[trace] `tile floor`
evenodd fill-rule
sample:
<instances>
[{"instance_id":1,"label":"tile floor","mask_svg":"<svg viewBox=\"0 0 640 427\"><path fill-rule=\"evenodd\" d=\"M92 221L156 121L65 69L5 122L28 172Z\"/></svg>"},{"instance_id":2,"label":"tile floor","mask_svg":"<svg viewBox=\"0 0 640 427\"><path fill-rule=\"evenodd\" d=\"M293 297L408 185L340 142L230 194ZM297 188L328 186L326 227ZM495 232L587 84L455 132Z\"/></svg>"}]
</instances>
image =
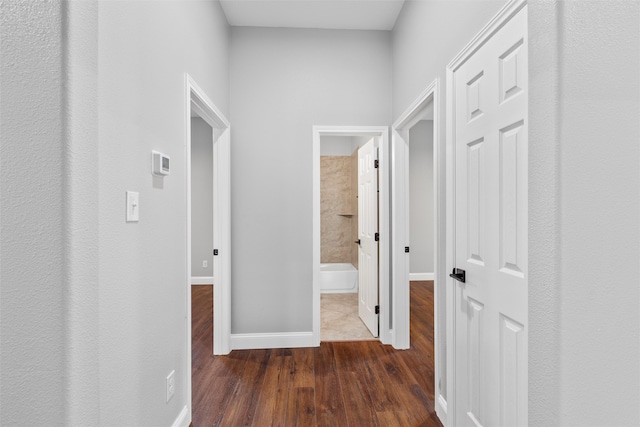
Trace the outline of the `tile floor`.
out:
<instances>
[{"instance_id":1,"label":"tile floor","mask_svg":"<svg viewBox=\"0 0 640 427\"><path fill-rule=\"evenodd\" d=\"M375 339L361 320L358 315L358 293L333 293L331 294L321 294L321 341L344 341L373 340Z\"/></svg>"}]
</instances>

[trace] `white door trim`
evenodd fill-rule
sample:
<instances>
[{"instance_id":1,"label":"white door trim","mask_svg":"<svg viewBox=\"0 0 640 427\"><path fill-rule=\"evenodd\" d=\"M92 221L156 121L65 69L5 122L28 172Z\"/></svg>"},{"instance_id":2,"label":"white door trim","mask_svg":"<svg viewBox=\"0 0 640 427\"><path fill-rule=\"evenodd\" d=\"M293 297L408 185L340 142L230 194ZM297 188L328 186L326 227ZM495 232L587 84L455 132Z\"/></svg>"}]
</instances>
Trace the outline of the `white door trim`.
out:
<instances>
[{"instance_id":1,"label":"white door trim","mask_svg":"<svg viewBox=\"0 0 640 427\"><path fill-rule=\"evenodd\" d=\"M527 4L527 0L510 0L456 56L448 65L446 71L446 194L446 246L447 250L445 271L450 271L454 268L455 254L455 142L454 138L455 122L454 72L460 67L482 46L515 15ZM456 425L455 414L456 395L455 386L455 356L456 352L454 330L455 332L455 291L456 285L453 279L445 275L447 298L447 348L452 350L447 352L447 376L448 412L450 416L446 425Z\"/></svg>"},{"instance_id":2,"label":"white door trim","mask_svg":"<svg viewBox=\"0 0 640 427\"><path fill-rule=\"evenodd\" d=\"M380 245L379 287L380 291L380 341L385 344L391 344L391 330L389 326L390 300L389 276L390 258L390 238L389 209L390 205L389 190L389 141L388 134L389 130L387 126L313 126L312 130L313 134L312 166L313 182L312 196L313 200L312 227L313 238L312 285L313 298L312 315L313 341L316 346L320 346L320 283L319 279L320 267L320 150L320 136L380 136L379 159L379 177L380 203L379 207Z\"/></svg>"},{"instance_id":3,"label":"white door trim","mask_svg":"<svg viewBox=\"0 0 640 427\"><path fill-rule=\"evenodd\" d=\"M391 217L392 231L392 256L393 286L394 316L393 320L394 330L394 347L400 349L410 348L409 314L410 298L409 281L413 279L409 269L409 257L404 251L404 246L410 246L408 198L409 193L408 160L405 151L399 144L409 143L409 130L419 121L423 119L427 110L433 106L434 140L433 151L434 191L434 225L435 253L433 278L434 282L434 310L435 330L434 349L435 381L437 393L436 400L436 413L446 426L447 402L444 396L439 393L442 374L440 370L441 358L447 358L440 350L447 348L447 334L440 334L438 326L445 321L446 308L438 304L440 294L445 292L446 276L440 263L443 263L446 249L446 233L444 213L446 198L444 187L446 169L441 166L439 160L445 150L444 141L440 136L440 120L439 105L440 83L437 77L396 121L392 127L391 157L393 166L391 179L392 185Z\"/></svg>"},{"instance_id":4,"label":"white door trim","mask_svg":"<svg viewBox=\"0 0 640 427\"><path fill-rule=\"evenodd\" d=\"M187 344L186 349L186 371L188 419L192 420L191 337L191 193L191 116L193 111L214 129L213 148L213 186L214 190L213 215L214 248L218 249L219 255L214 257L213 265L216 281L214 288L214 336L212 353L217 354L229 354L230 348L231 307L230 301L231 289L230 206L230 124L201 88L196 83L191 76L185 74L185 138L186 208L187 221L186 226L186 245L187 267L184 288L187 294L186 321Z\"/></svg>"}]
</instances>

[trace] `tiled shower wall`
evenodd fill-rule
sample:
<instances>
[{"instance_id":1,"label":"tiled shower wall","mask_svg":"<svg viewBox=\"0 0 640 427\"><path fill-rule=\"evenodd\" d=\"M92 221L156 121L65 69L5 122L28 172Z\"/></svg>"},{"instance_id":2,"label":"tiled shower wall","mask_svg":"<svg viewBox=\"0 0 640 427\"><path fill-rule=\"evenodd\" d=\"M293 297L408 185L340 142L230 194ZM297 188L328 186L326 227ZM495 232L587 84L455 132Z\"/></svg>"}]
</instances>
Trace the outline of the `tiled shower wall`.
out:
<instances>
[{"instance_id":1,"label":"tiled shower wall","mask_svg":"<svg viewBox=\"0 0 640 427\"><path fill-rule=\"evenodd\" d=\"M321 156L320 163L321 182L320 186L321 206L321 263L353 263L353 250L357 245L353 242L358 238L353 233L353 224L355 220L357 233L357 202L354 203L357 186L353 186L352 168L353 162L353 156Z\"/></svg>"},{"instance_id":2,"label":"tiled shower wall","mask_svg":"<svg viewBox=\"0 0 640 427\"><path fill-rule=\"evenodd\" d=\"M350 198L353 215L351 218L351 234L350 240L352 243L350 253L351 263L357 270L358 266L358 246L354 243L358 238L358 197L357 199L358 191L358 150L356 149L351 156L350 164L351 168L350 172L351 178L351 193Z\"/></svg>"}]
</instances>

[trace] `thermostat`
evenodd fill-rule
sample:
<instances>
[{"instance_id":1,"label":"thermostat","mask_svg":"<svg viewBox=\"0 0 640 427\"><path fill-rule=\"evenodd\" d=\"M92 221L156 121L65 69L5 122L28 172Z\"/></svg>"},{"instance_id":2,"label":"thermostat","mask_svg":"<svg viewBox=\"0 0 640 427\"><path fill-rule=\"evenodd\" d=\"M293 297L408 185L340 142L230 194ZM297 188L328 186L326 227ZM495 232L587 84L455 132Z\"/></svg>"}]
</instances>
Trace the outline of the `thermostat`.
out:
<instances>
[{"instance_id":1,"label":"thermostat","mask_svg":"<svg viewBox=\"0 0 640 427\"><path fill-rule=\"evenodd\" d=\"M162 153L156 151L152 151L152 173L155 175L169 175L170 171L170 158Z\"/></svg>"}]
</instances>

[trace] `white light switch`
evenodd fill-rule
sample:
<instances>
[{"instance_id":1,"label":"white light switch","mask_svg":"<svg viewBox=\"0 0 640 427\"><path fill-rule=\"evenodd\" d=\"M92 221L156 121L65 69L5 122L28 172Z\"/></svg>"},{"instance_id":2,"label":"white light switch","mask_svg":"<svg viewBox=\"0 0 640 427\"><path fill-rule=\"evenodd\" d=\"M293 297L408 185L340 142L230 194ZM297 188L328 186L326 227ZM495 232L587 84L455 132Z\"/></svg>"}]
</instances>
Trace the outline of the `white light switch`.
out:
<instances>
[{"instance_id":1,"label":"white light switch","mask_svg":"<svg viewBox=\"0 0 640 427\"><path fill-rule=\"evenodd\" d=\"M126 191L126 222L135 222L139 221L139 192Z\"/></svg>"}]
</instances>

